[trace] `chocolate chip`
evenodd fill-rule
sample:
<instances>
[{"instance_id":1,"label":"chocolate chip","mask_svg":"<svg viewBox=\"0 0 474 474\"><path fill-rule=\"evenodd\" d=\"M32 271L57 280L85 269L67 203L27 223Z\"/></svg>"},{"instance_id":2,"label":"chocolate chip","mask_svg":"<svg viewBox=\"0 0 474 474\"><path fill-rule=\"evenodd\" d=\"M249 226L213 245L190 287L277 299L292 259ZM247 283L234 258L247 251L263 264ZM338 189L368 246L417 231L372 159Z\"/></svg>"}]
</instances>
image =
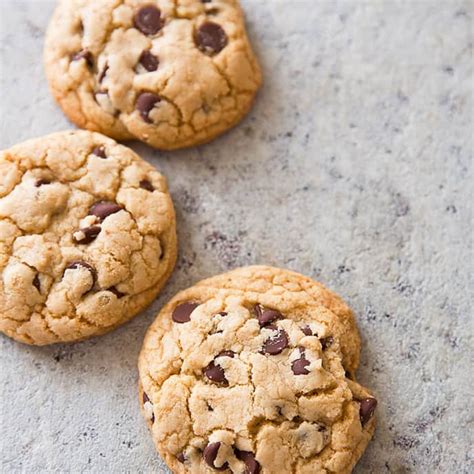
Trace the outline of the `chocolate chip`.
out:
<instances>
[{"instance_id":1,"label":"chocolate chip","mask_svg":"<svg viewBox=\"0 0 474 474\"><path fill-rule=\"evenodd\" d=\"M43 178L41 178L37 180L35 184L36 187L40 187L41 186L50 184L51 182L50 180Z\"/></svg>"},{"instance_id":2,"label":"chocolate chip","mask_svg":"<svg viewBox=\"0 0 474 474\"><path fill-rule=\"evenodd\" d=\"M150 50L144 50L141 54L140 59L139 57L139 62L147 71L152 72L157 70L159 63L159 61L157 57L150 52Z\"/></svg>"},{"instance_id":3,"label":"chocolate chip","mask_svg":"<svg viewBox=\"0 0 474 474\"><path fill-rule=\"evenodd\" d=\"M87 263L83 261L74 261L70 263L65 267L65 271L71 269L75 269L84 268L88 270L92 276L93 282L92 287L95 284L97 276L96 270L90 265Z\"/></svg>"},{"instance_id":4,"label":"chocolate chip","mask_svg":"<svg viewBox=\"0 0 474 474\"><path fill-rule=\"evenodd\" d=\"M84 59L89 67L93 67L93 56L91 52L86 49L82 49L76 53L71 57L72 61L77 61L83 59Z\"/></svg>"},{"instance_id":5,"label":"chocolate chip","mask_svg":"<svg viewBox=\"0 0 474 474\"><path fill-rule=\"evenodd\" d=\"M204 373L208 379L209 379L214 382L219 383L226 385L228 385L228 382L225 376L224 370L221 366L217 365L216 365L214 361L211 361L208 366L204 369Z\"/></svg>"},{"instance_id":6,"label":"chocolate chip","mask_svg":"<svg viewBox=\"0 0 474 474\"><path fill-rule=\"evenodd\" d=\"M37 292L41 292L40 285L39 274L36 274L32 282L33 286L39 291Z\"/></svg>"},{"instance_id":7,"label":"chocolate chip","mask_svg":"<svg viewBox=\"0 0 474 474\"><path fill-rule=\"evenodd\" d=\"M125 293L123 293L116 289L116 287L111 287L106 290L112 293L119 299L125 296Z\"/></svg>"},{"instance_id":8,"label":"chocolate chip","mask_svg":"<svg viewBox=\"0 0 474 474\"><path fill-rule=\"evenodd\" d=\"M288 337L287 333L283 329L279 329L277 333L276 335L269 338L264 342L263 348L263 352L270 355L276 355L282 352L288 345ZM268 329L277 330L278 328L275 326L267 326Z\"/></svg>"},{"instance_id":9,"label":"chocolate chip","mask_svg":"<svg viewBox=\"0 0 474 474\"><path fill-rule=\"evenodd\" d=\"M134 24L136 28L146 35L155 35L162 28L163 24L161 17L161 11L156 7L152 5L148 5L139 9L135 15L134 20Z\"/></svg>"},{"instance_id":10,"label":"chocolate chip","mask_svg":"<svg viewBox=\"0 0 474 474\"><path fill-rule=\"evenodd\" d=\"M236 455L237 459L243 461L245 465L245 470L243 474L259 474L260 470L260 464L256 461L254 453L247 451L242 451L235 449L234 451Z\"/></svg>"},{"instance_id":11,"label":"chocolate chip","mask_svg":"<svg viewBox=\"0 0 474 474\"><path fill-rule=\"evenodd\" d=\"M307 325L301 328L301 329L303 333L307 336L312 336L313 334L311 329L309 325Z\"/></svg>"},{"instance_id":12,"label":"chocolate chip","mask_svg":"<svg viewBox=\"0 0 474 474\"><path fill-rule=\"evenodd\" d=\"M335 339L331 336L328 337L320 339L320 342L323 350L327 349L329 347L333 344L334 340Z\"/></svg>"},{"instance_id":13,"label":"chocolate chip","mask_svg":"<svg viewBox=\"0 0 474 474\"><path fill-rule=\"evenodd\" d=\"M141 188L142 188L150 192L153 192L155 189L149 180L145 179L143 180L141 180L139 184Z\"/></svg>"},{"instance_id":14,"label":"chocolate chip","mask_svg":"<svg viewBox=\"0 0 474 474\"><path fill-rule=\"evenodd\" d=\"M227 316L229 314L226 312L219 312L218 314L223 317Z\"/></svg>"},{"instance_id":15,"label":"chocolate chip","mask_svg":"<svg viewBox=\"0 0 474 474\"><path fill-rule=\"evenodd\" d=\"M177 306L173 311L172 316L172 320L177 323L185 323L190 321L190 316L194 309L200 305L196 303L186 302Z\"/></svg>"},{"instance_id":16,"label":"chocolate chip","mask_svg":"<svg viewBox=\"0 0 474 474\"><path fill-rule=\"evenodd\" d=\"M152 403L151 402L149 398L145 392L143 391L142 401L144 405L147 401L148 402Z\"/></svg>"},{"instance_id":17,"label":"chocolate chip","mask_svg":"<svg viewBox=\"0 0 474 474\"><path fill-rule=\"evenodd\" d=\"M109 68L109 65L106 63L104 67L100 73L98 77L98 82L101 83L104 79L106 75Z\"/></svg>"},{"instance_id":18,"label":"chocolate chip","mask_svg":"<svg viewBox=\"0 0 474 474\"><path fill-rule=\"evenodd\" d=\"M199 49L207 54L212 55L219 53L227 44L227 35L221 26L212 22L206 22L197 29L195 36L195 43Z\"/></svg>"},{"instance_id":19,"label":"chocolate chip","mask_svg":"<svg viewBox=\"0 0 474 474\"><path fill-rule=\"evenodd\" d=\"M234 358L235 354L235 352L231 350L223 350L225 351L221 351L216 357L227 357Z\"/></svg>"},{"instance_id":20,"label":"chocolate chip","mask_svg":"<svg viewBox=\"0 0 474 474\"><path fill-rule=\"evenodd\" d=\"M211 443L207 445L203 452L203 457L205 461L208 465L214 469L219 471L223 471L228 468L228 463L226 462L220 467L215 467L214 462L217 457L218 453L221 443L216 441L215 443Z\"/></svg>"},{"instance_id":21,"label":"chocolate chip","mask_svg":"<svg viewBox=\"0 0 474 474\"><path fill-rule=\"evenodd\" d=\"M94 204L90 209L88 214L93 215L99 218L102 223L105 219L109 216L122 210L123 208L115 202L105 201L101 201Z\"/></svg>"},{"instance_id":22,"label":"chocolate chip","mask_svg":"<svg viewBox=\"0 0 474 474\"><path fill-rule=\"evenodd\" d=\"M136 102L136 108L139 112L141 117L144 121L148 123L152 123L152 121L149 117L150 110L152 110L156 103L160 102L160 97L152 93L144 92L139 95Z\"/></svg>"},{"instance_id":23,"label":"chocolate chip","mask_svg":"<svg viewBox=\"0 0 474 474\"><path fill-rule=\"evenodd\" d=\"M101 227L99 226L88 226L90 227L83 228L78 231L82 232L83 236L79 237L73 236L74 240L79 244L88 244L95 240L101 231Z\"/></svg>"},{"instance_id":24,"label":"chocolate chip","mask_svg":"<svg viewBox=\"0 0 474 474\"><path fill-rule=\"evenodd\" d=\"M95 147L92 151L92 154L104 159L107 158L105 150L105 148L103 145Z\"/></svg>"},{"instance_id":25,"label":"chocolate chip","mask_svg":"<svg viewBox=\"0 0 474 474\"><path fill-rule=\"evenodd\" d=\"M179 453L176 457L179 462L184 464L186 460L184 452Z\"/></svg>"},{"instance_id":26,"label":"chocolate chip","mask_svg":"<svg viewBox=\"0 0 474 474\"><path fill-rule=\"evenodd\" d=\"M283 317L279 311L271 309L267 309L258 304L254 308L257 318L261 327L269 324L278 319Z\"/></svg>"},{"instance_id":27,"label":"chocolate chip","mask_svg":"<svg viewBox=\"0 0 474 474\"><path fill-rule=\"evenodd\" d=\"M305 375L309 374L309 370L305 369L310 363L305 357L305 351L303 347L299 347L300 354L300 358L293 361L292 364L292 370L295 375Z\"/></svg>"},{"instance_id":28,"label":"chocolate chip","mask_svg":"<svg viewBox=\"0 0 474 474\"><path fill-rule=\"evenodd\" d=\"M377 400L374 398L367 398L359 401L360 405L360 412L359 410L360 416L361 424L364 425L369 421L373 414L376 408L377 404Z\"/></svg>"}]
</instances>

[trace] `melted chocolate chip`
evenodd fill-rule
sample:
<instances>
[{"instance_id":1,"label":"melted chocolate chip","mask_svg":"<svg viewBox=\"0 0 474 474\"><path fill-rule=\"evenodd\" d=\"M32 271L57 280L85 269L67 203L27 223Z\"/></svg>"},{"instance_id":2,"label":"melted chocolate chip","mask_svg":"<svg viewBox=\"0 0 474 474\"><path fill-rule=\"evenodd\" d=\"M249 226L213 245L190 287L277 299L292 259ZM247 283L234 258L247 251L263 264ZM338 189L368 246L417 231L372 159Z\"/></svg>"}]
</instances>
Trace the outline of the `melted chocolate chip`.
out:
<instances>
[{"instance_id":1,"label":"melted chocolate chip","mask_svg":"<svg viewBox=\"0 0 474 474\"><path fill-rule=\"evenodd\" d=\"M88 244L95 240L101 231L101 227L99 226L90 226L85 228L80 229L80 230L84 235L83 237L79 238L73 237L77 244Z\"/></svg>"},{"instance_id":2,"label":"melted chocolate chip","mask_svg":"<svg viewBox=\"0 0 474 474\"><path fill-rule=\"evenodd\" d=\"M154 107L156 103L160 102L160 97L155 94L147 92L144 92L139 95L136 101L136 108L140 114L141 118L148 123L152 123L152 121L149 117L149 113Z\"/></svg>"},{"instance_id":3,"label":"melted chocolate chip","mask_svg":"<svg viewBox=\"0 0 474 474\"><path fill-rule=\"evenodd\" d=\"M159 63L159 61L157 57L150 52L150 50L144 50L141 55L139 59L139 62L147 71L152 72L157 70Z\"/></svg>"},{"instance_id":4,"label":"melted chocolate chip","mask_svg":"<svg viewBox=\"0 0 474 474\"><path fill-rule=\"evenodd\" d=\"M39 274L36 274L32 282L33 286L39 291L37 292L41 292L39 276Z\"/></svg>"},{"instance_id":5,"label":"melted chocolate chip","mask_svg":"<svg viewBox=\"0 0 474 474\"><path fill-rule=\"evenodd\" d=\"M359 401L360 405L360 416L361 424L364 425L368 422L373 415L377 405L377 400L374 398L367 398Z\"/></svg>"},{"instance_id":6,"label":"melted chocolate chip","mask_svg":"<svg viewBox=\"0 0 474 474\"><path fill-rule=\"evenodd\" d=\"M156 34L162 28L163 24L161 17L161 11L156 7L152 5L148 5L143 7L139 9L135 15L134 20L134 24L136 28L146 35L151 36Z\"/></svg>"},{"instance_id":7,"label":"melted chocolate chip","mask_svg":"<svg viewBox=\"0 0 474 474\"><path fill-rule=\"evenodd\" d=\"M229 314L226 312L219 312L218 314L223 317L227 316Z\"/></svg>"},{"instance_id":8,"label":"melted chocolate chip","mask_svg":"<svg viewBox=\"0 0 474 474\"><path fill-rule=\"evenodd\" d=\"M312 336L313 334L311 329L309 325L307 325L301 328L301 329L303 333L307 336Z\"/></svg>"},{"instance_id":9,"label":"melted chocolate chip","mask_svg":"<svg viewBox=\"0 0 474 474\"><path fill-rule=\"evenodd\" d=\"M235 352L231 350L223 350L225 351L221 351L216 357L227 357L234 358L235 354Z\"/></svg>"},{"instance_id":10,"label":"melted chocolate chip","mask_svg":"<svg viewBox=\"0 0 474 474\"><path fill-rule=\"evenodd\" d=\"M261 327L265 326L273 322L278 319L282 318L282 314L279 311L265 308L258 304L254 308L257 318Z\"/></svg>"},{"instance_id":11,"label":"melted chocolate chip","mask_svg":"<svg viewBox=\"0 0 474 474\"><path fill-rule=\"evenodd\" d=\"M309 370L305 369L310 363L305 357L305 351L303 347L299 347L300 354L300 358L293 361L292 364L292 370L295 375L305 375L309 374Z\"/></svg>"},{"instance_id":12,"label":"melted chocolate chip","mask_svg":"<svg viewBox=\"0 0 474 474\"><path fill-rule=\"evenodd\" d=\"M125 296L125 293L120 292L116 287L111 287L106 290L112 293L119 299Z\"/></svg>"},{"instance_id":13,"label":"melted chocolate chip","mask_svg":"<svg viewBox=\"0 0 474 474\"><path fill-rule=\"evenodd\" d=\"M208 366L204 369L204 373L208 379L214 382L226 385L228 385L228 382L225 376L224 370L221 366L217 365L216 365L214 361L211 361Z\"/></svg>"},{"instance_id":14,"label":"melted chocolate chip","mask_svg":"<svg viewBox=\"0 0 474 474\"><path fill-rule=\"evenodd\" d=\"M45 185L51 184L51 181L45 178L41 178L36 181L35 186L38 187Z\"/></svg>"},{"instance_id":15,"label":"melted chocolate chip","mask_svg":"<svg viewBox=\"0 0 474 474\"><path fill-rule=\"evenodd\" d=\"M72 61L78 61L82 59L84 59L89 67L93 67L93 56L91 52L86 49L82 49L84 50L79 51L72 56Z\"/></svg>"},{"instance_id":16,"label":"melted chocolate chip","mask_svg":"<svg viewBox=\"0 0 474 474\"><path fill-rule=\"evenodd\" d=\"M122 210L121 206L114 202L106 201L101 201L96 203L91 207L89 211L89 215L93 215L99 218L101 222L109 216Z\"/></svg>"},{"instance_id":17,"label":"melted chocolate chip","mask_svg":"<svg viewBox=\"0 0 474 474\"><path fill-rule=\"evenodd\" d=\"M106 75L109 68L109 65L106 63L104 67L100 73L98 77L98 82L101 83L104 79Z\"/></svg>"},{"instance_id":18,"label":"melted chocolate chip","mask_svg":"<svg viewBox=\"0 0 474 474\"><path fill-rule=\"evenodd\" d=\"M172 315L172 319L174 322L182 324L190 321L190 316L194 309L200 305L196 303L186 302L177 306L173 311Z\"/></svg>"},{"instance_id":19,"label":"melted chocolate chip","mask_svg":"<svg viewBox=\"0 0 474 474\"><path fill-rule=\"evenodd\" d=\"M90 265L87 263L83 261L74 261L70 263L65 267L65 271L70 269L74 270L75 269L83 268L87 269L90 273L92 277L93 281L92 286L95 284L97 276L96 270Z\"/></svg>"},{"instance_id":20,"label":"melted chocolate chip","mask_svg":"<svg viewBox=\"0 0 474 474\"><path fill-rule=\"evenodd\" d=\"M203 452L203 457L206 463L215 470L222 471L228 468L228 464L226 461L222 467L215 467L214 462L217 457L218 453L221 443L216 441L215 443L211 443L207 445Z\"/></svg>"},{"instance_id":21,"label":"melted chocolate chip","mask_svg":"<svg viewBox=\"0 0 474 474\"><path fill-rule=\"evenodd\" d=\"M141 188L146 190L150 192L153 192L155 189L149 180L145 179L143 180L141 180L139 184Z\"/></svg>"},{"instance_id":22,"label":"melted chocolate chip","mask_svg":"<svg viewBox=\"0 0 474 474\"><path fill-rule=\"evenodd\" d=\"M243 474L260 474L260 464L256 461L254 453L247 451L242 451L235 449L234 451L238 459L244 462L245 466L245 470Z\"/></svg>"},{"instance_id":23,"label":"melted chocolate chip","mask_svg":"<svg viewBox=\"0 0 474 474\"><path fill-rule=\"evenodd\" d=\"M265 341L262 349L264 353L271 355L276 355L282 352L288 345L288 336L285 330L279 329L275 326L267 326L268 329L278 330L275 336L270 337Z\"/></svg>"},{"instance_id":24,"label":"melted chocolate chip","mask_svg":"<svg viewBox=\"0 0 474 474\"><path fill-rule=\"evenodd\" d=\"M104 159L107 158L105 150L105 148L103 145L95 147L92 151L92 154Z\"/></svg>"},{"instance_id":25,"label":"melted chocolate chip","mask_svg":"<svg viewBox=\"0 0 474 474\"><path fill-rule=\"evenodd\" d=\"M333 344L334 340L335 339L331 336L328 337L320 339L320 342L323 350L327 349L329 347Z\"/></svg>"},{"instance_id":26,"label":"melted chocolate chip","mask_svg":"<svg viewBox=\"0 0 474 474\"><path fill-rule=\"evenodd\" d=\"M176 457L179 462L184 464L186 460L186 458L184 452L179 453Z\"/></svg>"},{"instance_id":27,"label":"melted chocolate chip","mask_svg":"<svg viewBox=\"0 0 474 474\"><path fill-rule=\"evenodd\" d=\"M207 54L212 55L219 53L227 44L228 40L225 32L221 26L212 22L205 22L197 30L195 34L195 43L199 49Z\"/></svg>"}]
</instances>

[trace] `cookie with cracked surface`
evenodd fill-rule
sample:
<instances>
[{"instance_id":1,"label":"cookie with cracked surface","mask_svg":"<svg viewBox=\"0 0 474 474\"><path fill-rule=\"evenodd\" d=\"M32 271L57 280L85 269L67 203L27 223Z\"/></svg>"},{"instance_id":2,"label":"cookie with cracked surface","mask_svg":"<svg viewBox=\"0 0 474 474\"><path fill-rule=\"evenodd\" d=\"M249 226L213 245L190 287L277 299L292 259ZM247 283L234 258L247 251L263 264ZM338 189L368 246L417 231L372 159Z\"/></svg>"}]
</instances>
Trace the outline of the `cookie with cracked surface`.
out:
<instances>
[{"instance_id":1,"label":"cookie with cracked surface","mask_svg":"<svg viewBox=\"0 0 474 474\"><path fill-rule=\"evenodd\" d=\"M355 381L353 374L359 363L360 340L351 310L339 297L311 279L290 271L264 266L254 266L239 269L205 280L178 294L164 307L148 331L139 359L141 408L150 428L157 449L174 473L211 473L217 471L252 474L305 473L350 473L365 449L375 430L374 412L377 402L370 392Z\"/></svg>"},{"instance_id":2,"label":"cookie with cracked surface","mask_svg":"<svg viewBox=\"0 0 474 474\"><path fill-rule=\"evenodd\" d=\"M238 123L250 108L261 81L260 69L247 37L243 15L238 0L108 0L99 2L94 0L61 0L53 16L48 29L45 48L45 62L46 72L52 93L68 117L80 127L101 132L117 140L139 139L159 149L174 149L207 142Z\"/></svg>"},{"instance_id":3,"label":"cookie with cracked surface","mask_svg":"<svg viewBox=\"0 0 474 474\"><path fill-rule=\"evenodd\" d=\"M58 133L27 141L0 153L0 331L21 342L38 345L77 340L104 333L127 321L147 306L155 297L168 278L175 264L177 247L174 210L164 177L131 150L100 134L86 131Z\"/></svg>"}]
</instances>

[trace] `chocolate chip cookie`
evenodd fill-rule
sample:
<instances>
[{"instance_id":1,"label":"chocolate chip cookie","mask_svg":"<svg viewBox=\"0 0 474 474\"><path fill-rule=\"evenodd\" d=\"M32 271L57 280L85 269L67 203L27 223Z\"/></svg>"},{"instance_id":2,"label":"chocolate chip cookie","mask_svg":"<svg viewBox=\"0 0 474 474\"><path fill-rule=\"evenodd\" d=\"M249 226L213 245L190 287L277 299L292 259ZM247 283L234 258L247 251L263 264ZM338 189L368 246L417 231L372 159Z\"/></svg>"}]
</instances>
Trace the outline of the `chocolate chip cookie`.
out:
<instances>
[{"instance_id":1,"label":"chocolate chip cookie","mask_svg":"<svg viewBox=\"0 0 474 474\"><path fill-rule=\"evenodd\" d=\"M140 402L158 451L174 473L200 473L217 471L252 474L307 473L350 473L364 451L375 430L374 412L377 402L370 392L355 381L354 373L359 361L360 341L352 312L340 298L315 281L294 272L263 266L254 266L240 269L205 280L178 294L165 306L147 333L139 360L140 382Z\"/></svg>"},{"instance_id":2,"label":"chocolate chip cookie","mask_svg":"<svg viewBox=\"0 0 474 474\"><path fill-rule=\"evenodd\" d=\"M177 250L174 209L164 177L131 150L100 134L84 131L57 133L20 144L0 153L0 331L21 342L38 345L78 340L106 332L127 321L147 306L155 297L169 276L175 264Z\"/></svg>"},{"instance_id":3,"label":"chocolate chip cookie","mask_svg":"<svg viewBox=\"0 0 474 474\"><path fill-rule=\"evenodd\" d=\"M118 140L138 139L160 149L173 149L207 142L239 122L249 109L261 82L260 69L247 38L242 11L237 0L61 0L48 27L45 50L45 66L52 93L68 117L80 127L104 133Z\"/></svg>"}]
</instances>

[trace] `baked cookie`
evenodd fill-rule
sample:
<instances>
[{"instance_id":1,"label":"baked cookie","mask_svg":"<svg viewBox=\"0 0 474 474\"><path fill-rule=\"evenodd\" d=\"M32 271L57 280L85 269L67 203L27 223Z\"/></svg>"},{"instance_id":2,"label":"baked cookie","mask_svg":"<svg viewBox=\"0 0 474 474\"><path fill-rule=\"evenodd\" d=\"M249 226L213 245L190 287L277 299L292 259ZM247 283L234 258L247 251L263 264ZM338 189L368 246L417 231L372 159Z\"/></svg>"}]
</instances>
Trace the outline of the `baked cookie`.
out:
<instances>
[{"instance_id":1,"label":"baked cookie","mask_svg":"<svg viewBox=\"0 0 474 474\"><path fill-rule=\"evenodd\" d=\"M217 471L252 474L305 473L349 473L363 453L375 429L374 411L377 403L369 391L356 382L353 375L359 360L360 341L352 313L340 298L315 281L294 272L263 266L255 266L239 269L205 280L178 294L164 307L147 333L139 360L140 382L140 401L157 449L174 473L211 473Z\"/></svg>"},{"instance_id":2,"label":"baked cookie","mask_svg":"<svg viewBox=\"0 0 474 474\"><path fill-rule=\"evenodd\" d=\"M261 81L260 70L246 35L243 15L237 0L61 0L55 12L47 32L45 51L46 72L52 93L68 117L80 127L101 132L118 140L138 139L160 149L173 149L207 142L239 122L249 109Z\"/></svg>"},{"instance_id":3,"label":"baked cookie","mask_svg":"<svg viewBox=\"0 0 474 474\"><path fill-rule=\"evenodd\" d=\"M21 342L38 345L78 340L106 332L127 321L147 306L155 297L169 276L175 264L177 248L174 210L164 177L131 150L98 133L78 131L58 133L25 142L0 153L0 331Z\"/></svg>"}]
</instances>

